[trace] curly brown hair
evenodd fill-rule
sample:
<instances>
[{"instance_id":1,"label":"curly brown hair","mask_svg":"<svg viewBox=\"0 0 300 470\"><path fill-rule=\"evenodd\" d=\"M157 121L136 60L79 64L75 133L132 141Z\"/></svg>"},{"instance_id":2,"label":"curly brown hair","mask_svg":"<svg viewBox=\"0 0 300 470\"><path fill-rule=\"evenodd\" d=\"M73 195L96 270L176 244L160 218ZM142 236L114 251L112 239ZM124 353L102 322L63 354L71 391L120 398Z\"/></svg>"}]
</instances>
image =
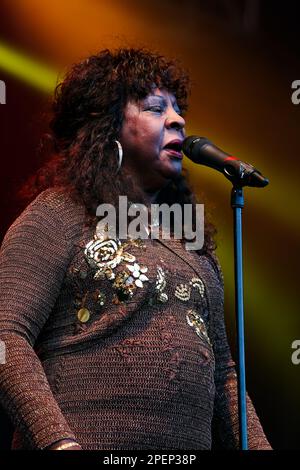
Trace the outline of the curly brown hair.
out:
<instances>
[{"instance_id":1,"label":"curly brown hair","mask_svg":"<svg viewBox=\"0 0 300 470\"><path fill-rule=\"evenodd\" d=\"M161 55L141 48L123 48L113 51L106 49L73 66L66 75L63 81L56 87L52 108L52 118L50 122L50 133L46 137L51 139L52 145L51 157L25 184L19 193L23 200L31 200L46 188L54 186L61 187L77 202L82 203L86 210L88 223L94 223L97 206L102 203L111 203L117 208L119 195L126 195L130 201L146 203L145 194L133 176L124 169L117 173L116 143L123 123L125 105L130 100L139 101L150 93L154 85L161 89L165 89L174 94L182 113L186 113L189 90L189 77L175 60L168 60ZM195 215L196 198L188 184L186 176L181 175L159 193L159 202L187 204L192 203ZM205 241L201 253L210 252L215 249L214 235L216 230L210 222L205 223Z\"/></svg>"}]
</instances>

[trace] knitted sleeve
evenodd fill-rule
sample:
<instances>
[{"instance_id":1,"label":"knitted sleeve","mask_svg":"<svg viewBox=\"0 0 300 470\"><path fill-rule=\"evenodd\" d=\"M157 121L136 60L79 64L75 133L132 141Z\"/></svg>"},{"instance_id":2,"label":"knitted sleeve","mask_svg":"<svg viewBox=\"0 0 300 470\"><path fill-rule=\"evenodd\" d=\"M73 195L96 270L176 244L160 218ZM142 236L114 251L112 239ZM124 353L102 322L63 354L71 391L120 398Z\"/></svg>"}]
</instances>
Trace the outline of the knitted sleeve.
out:
<instances>
[{"instance_id":1,"label":"knitted sleeve","mask_svg":"<svg viewBox=\"0 0 300 470\"><path fill-rule=\"evenodd\" d=\"M215 380L216 390L214 408L214 414L212 426L213 434L213 448L222 449L239 449L239 427L238 404L237 377L235 364L231 356L231 352L228 343L224 318L224 280L220 265L216 256L214 254L210 259L218 276L222 290L222 300L215 314L213 322L214 326L214 350L216 363L215 376ZM248 448L254 450L263 450L272 449L265 435L253 404L247 393L248 438Z\"/></svg>"},{"instance_id":2,"label":"knitted sleeve","mask_svg":"<svg viewBox=\"0 0 300 470\"><path fill-rule=\"evenodd\" d=\"M63 223L56 210L39 201L35 200L10 227L3 241L0 253L0 335L1 345L5 347L6 357L0 361L0 400L16 429L25 439L26 449L42 449L63 438L75 438L53 396L41 363L34 350L34 344L54 305L69 261L68 246L64 234Z\"/></svg>"}]
</instances>

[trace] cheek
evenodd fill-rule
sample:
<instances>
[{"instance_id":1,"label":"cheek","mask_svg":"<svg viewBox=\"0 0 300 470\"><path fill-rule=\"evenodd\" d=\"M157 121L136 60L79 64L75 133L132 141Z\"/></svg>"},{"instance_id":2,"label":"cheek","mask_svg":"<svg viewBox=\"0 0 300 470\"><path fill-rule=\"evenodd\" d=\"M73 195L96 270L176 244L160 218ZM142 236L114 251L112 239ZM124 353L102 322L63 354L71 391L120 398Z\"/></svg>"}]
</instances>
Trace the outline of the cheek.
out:
<instances>
[{"instance_id":1,"label":"cheek","mask_svg":"<svg viewBox=\"0 0 300 470\"><path fill-rule=\"evenodd\" d=\"M162 139L160 134L158 130L152 126L143 122L141 123L136 123L136 125L128 127L127 132L125 136L125 145L131 148L136 150L137 152L141 152L147 154L151 151L159 149L161 144Z\"/></svg>"},{"instance_id":2,"label":"cheek","mask_svg":"<svg viewBox=\"0 0 300 470\"><path fill-rule=\"evenodd\" d=\"M155 123L151 122L152 123L144 123L144 127L141 130L142 139L146 145L147 143L147 147L152 149L153 150L159 151L161 147L163 140L163 134L162 127L157 124L159 123Z\"/></svg>"},{"instance_id":3,"label":"cheek","mask_svg":"<svg viewBox=\"0 0 300 470\"><path fill-rule=\"evenodd\" d=\"M122 140L125 146L136 140L138 135L138 126L135 119L131 118L128 118L121 131L121 142Z\"/></svg>"},{"instance_id":4,"label":"cheek","mask_svg":"<svg viewBox=\"0 0 300 470\"><path fill-rule=\"evenodd\" d=\"M124 149L125 153L131 154L131 158L137 157L140 159L142 158L147 160L158 156L163 140L163 127L161 122L157 119L153 119L153 117L143 115L139 113L134 109L129 112L129 110L125 116L125 121L121 132L120 139Z\"/></svg>"}]
</instances>

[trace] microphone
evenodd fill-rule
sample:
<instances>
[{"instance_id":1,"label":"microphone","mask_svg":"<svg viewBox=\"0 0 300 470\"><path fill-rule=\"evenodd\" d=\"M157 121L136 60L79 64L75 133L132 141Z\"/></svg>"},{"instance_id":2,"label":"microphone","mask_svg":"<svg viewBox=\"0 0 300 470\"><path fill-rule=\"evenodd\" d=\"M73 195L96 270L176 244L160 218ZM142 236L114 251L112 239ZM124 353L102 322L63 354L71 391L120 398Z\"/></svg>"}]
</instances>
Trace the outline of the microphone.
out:
<instances>
[{"instance_id":1,"label":"microphone","mask_svg":"<svg viewBox=\"0 0 300 470\"><path fill-rule=\"evenodd\" d=\"M248 163L242 161L228 154L220 149L206 138L193 135L186 137L183 143L182 149L185 155L195 163L204 165L210 167L219 171L236 186L265 187L270 181L262 175L260 171Z\"/></svg>"}]
</instances>

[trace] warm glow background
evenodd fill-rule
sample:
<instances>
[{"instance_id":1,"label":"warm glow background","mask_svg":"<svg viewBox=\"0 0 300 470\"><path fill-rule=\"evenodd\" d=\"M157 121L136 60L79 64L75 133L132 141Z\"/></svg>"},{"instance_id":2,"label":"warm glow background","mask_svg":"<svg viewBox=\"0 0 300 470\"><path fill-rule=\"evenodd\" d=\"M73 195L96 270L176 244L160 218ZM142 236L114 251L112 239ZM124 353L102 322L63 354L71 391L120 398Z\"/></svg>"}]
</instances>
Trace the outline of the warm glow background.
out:
<instances>
[{"instance_id":1,"label":"warm glow background","mask_svg":"<svg viewBox=\"0 0 300 470\"><path fill-rule=\"evenodd\" d=\"M274 2L245 1L147 0L6 0L0 0L0 79L6 82L7 104L0 107L1 113L1 238L19 212L15 197L16 189L40 164L35 153L39 138L47 128L46 112L57 78L70 64L106 47L131 46L147 46L180 60L189 70L194 83L187 121L187 133L206 136L220 147L257 167L270 179L270 185L264 189L245 189L245 208L243 212L247 386L272 446L277 449L299 447L300 395L300 367L291 363L291 342L300 338L299 300L299 241L300 223L298 203L300 197L299 182L299 139L300 105L296 106L291 103L291 82L300 78L299 37L293 37L291 28L293 13L291 5L275 9ZM226 320L230 342L234 352L234 325L232 217L230 205L230 183L220 174L212 170L194 165L185 159L184 164L189 170L194 188L208 200L219 231L219 256L224 271L226 295ZM3 417L3 441L8 441L7 424Z\"/></svg>"}]
</instances>

